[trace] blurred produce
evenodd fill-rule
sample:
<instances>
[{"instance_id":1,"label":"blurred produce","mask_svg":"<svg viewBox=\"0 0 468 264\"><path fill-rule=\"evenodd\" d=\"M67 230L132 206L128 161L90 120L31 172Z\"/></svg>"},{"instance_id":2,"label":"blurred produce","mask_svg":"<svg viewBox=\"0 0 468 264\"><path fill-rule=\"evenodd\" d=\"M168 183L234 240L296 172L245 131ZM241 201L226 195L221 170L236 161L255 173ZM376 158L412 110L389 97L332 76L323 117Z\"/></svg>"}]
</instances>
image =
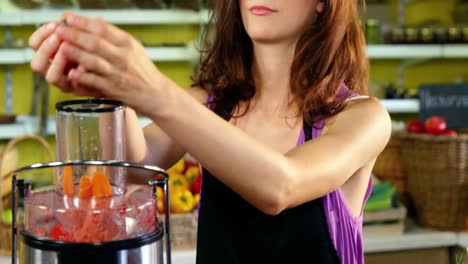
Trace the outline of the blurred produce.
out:
<instances>
[{"instance_id":1,"label":"blurred produce","mask_svg":"<svg viewBox=\"0 0 468 264\"><path fill-rule=\"evenodd\" d=\"M432 116L423 121L416 119L412 119L408 121L407 125L407 129L406 129L408 133L417 134L424 134L448 136L457 136L457 131L447 128L447 123L444 117L438 116Z\"/></svg>"},{"instance_id":2,"label":"blurred produce","mask_svg":"<svg viewBox=\"0 0 468 264\"><path fill-rule=\"evenodd\" d=\"M366 212L384 210L395 208L398 206L399 193L397 192L395 187L391 183L383 181L373 186L372 192L364 208L365 213Z\"/></svg>"},{"instance_id":3,"label":"blurred produce","mask_svg":"<svg viewBox=\"0 0 468 264\"><path fill-rule=\"evenodd\" d=\"M180 214L191 213L198 205L201 188L202 173L200 164L186 156L175 163L172 167L167 170L169 177L170 203L171 212L175 214ZM160 213L165 213L163 190L158 187L157 194L157 206Z\"/></svg>"}]
</instances>

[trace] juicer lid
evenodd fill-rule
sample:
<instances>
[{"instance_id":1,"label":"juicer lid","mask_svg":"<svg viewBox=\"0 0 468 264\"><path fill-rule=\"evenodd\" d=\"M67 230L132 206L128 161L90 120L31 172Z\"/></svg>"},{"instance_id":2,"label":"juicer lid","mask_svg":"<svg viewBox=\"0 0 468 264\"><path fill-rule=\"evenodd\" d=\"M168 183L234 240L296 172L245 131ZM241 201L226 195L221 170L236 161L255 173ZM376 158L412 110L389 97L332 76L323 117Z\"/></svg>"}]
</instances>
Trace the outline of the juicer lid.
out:
<instances>
[{"instance_id":1,"label":"juicer lid","mask_svg":"<svg viewBox=\"0 0 468 264\"><path fill-rule=\"evenodd\" d=\"M104 99L84 99L82 100L72 100L60 102L56 103L56 110L61 112L78 113L96 113L113 112L124 109L125 105L120 101Z\"/></svg>"}]
</instances>

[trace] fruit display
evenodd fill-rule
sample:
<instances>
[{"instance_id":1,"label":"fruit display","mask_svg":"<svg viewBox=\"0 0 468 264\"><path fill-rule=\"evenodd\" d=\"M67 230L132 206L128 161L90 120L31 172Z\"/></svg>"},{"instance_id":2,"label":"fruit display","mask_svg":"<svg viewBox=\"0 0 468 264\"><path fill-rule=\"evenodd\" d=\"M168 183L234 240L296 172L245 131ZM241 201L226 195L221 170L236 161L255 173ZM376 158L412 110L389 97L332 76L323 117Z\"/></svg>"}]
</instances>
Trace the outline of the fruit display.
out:
<instances>
[{"instance_id":1,"label":"fruit display","mask_svg":"<svg viewBox=\"0 0 468 264\"><path fill-rule=\"evenodd\" d=\"M171 167L167 171L169 175L170 205L170 212L173 214L180 214L189 213L197 209L201 190L201 169L200 164L186 157L184 157ZM164 205L165 205L163 192L162 188L157 188L157 208L159 213L165 213Z\"/></svg>"},{"instance_id":2,"label":"fruit display","mask_svg":"<svg viewBox=\"0 0 468 264\"><path fill-rule=\"evenodd\" d=\"M444 117L438 116L432 116L427 118L424 122L418 119L412 119L407 122L406 127L406 132L410 133L421 134L439 135L446 136L457 136L457 131L447 128L447 123Z\"/></svg>"}]
</instances>

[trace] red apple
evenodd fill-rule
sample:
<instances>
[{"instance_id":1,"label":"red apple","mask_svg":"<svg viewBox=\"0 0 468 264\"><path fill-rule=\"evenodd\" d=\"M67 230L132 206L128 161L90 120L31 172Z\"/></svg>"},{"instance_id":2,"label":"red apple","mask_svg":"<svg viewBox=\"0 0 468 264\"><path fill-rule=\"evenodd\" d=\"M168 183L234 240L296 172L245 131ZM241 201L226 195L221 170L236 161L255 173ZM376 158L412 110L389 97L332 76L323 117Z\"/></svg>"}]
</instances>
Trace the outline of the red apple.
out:
<instances>
[{"instance_id":1,"label":"red apple","mask_svg":"<svg viewBox=\"0 0 468 264\"><path fill-rule=\"evenodd\" d=\"M408 121L407 126L406 128L408 133L424 133L425 131L425 126L423 122L417 119L412 119Z\"/></svg>"},{"instance_id":2,"label":"red apple","mask_svg":"<svg viewBox=\"0 0 468 264\"><path fill-rule=\"evenodd\" d=\"M458 133L454 130L452 130L448 129L450 130L445 130L442 134L442 135L449 136L456 136L457 134Z\"/></svg>"},{"instance_id":3,"label":"red apple","mask_svg":"<svg viewBox=\"0 0 468 264\"><path fill-rule=\"evenodd\" d=\"M438 116L432 116L426 120L425 125L426 132L430 134L441 134L446 130L447 126L446 120L442 117Z\"/></svg>"}]
</instances>

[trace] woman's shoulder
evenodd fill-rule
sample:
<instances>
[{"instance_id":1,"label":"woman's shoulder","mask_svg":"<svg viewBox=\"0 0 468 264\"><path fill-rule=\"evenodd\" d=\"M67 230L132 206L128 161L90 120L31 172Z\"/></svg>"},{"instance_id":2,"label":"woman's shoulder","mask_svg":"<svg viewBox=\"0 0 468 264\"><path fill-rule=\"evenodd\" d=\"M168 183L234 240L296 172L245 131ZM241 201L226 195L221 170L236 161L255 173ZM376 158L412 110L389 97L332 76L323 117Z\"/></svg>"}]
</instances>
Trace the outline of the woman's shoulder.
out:
<instances>
[{"instance_id":1,"label":"woman's shoulder","mask_svg":"<svg viewBox=\"0 0 468 264\"><path fill-rule=\"evenodd\" d=\"M378 125L378 128L381 132L386 134L391 128L391 118L388 112L380 101L380 100L374 97L364 96L360 96L353 99L345 101L345 104L341 111L331 118L326 122L324 134L333 127L339 130L343 129L345 131L351 127L359 126L364 129L367 127Z\"/></svg>"}]
</instances>

